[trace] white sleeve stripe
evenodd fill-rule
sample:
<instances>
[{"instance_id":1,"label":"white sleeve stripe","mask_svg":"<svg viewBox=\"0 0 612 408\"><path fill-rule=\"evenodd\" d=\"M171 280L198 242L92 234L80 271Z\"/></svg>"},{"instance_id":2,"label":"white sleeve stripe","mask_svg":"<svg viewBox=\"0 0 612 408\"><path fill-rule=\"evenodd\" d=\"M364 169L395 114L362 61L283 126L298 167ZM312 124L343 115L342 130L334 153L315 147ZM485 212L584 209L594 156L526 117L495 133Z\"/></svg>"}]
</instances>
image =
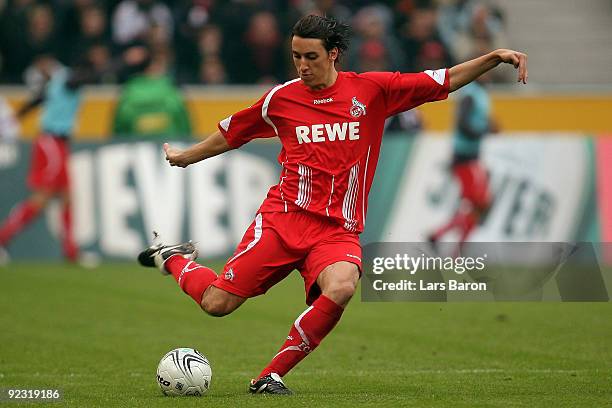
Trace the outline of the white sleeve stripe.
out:
<instances>
[{"instance_id":1,"label":"white sleeve stripe","mask_svg":"<svg viewBox=\"0 0 612 408\"><path fill-rule=\"evenodd\" d=\"M227 132L229 129L229 128L231 121L233 115L230 115L230 116L222 120L220 123L221 128Z\"/></svg>"},{"instance_id":2,"label":"white sleeve stripe","mask_svg":"<svg viewBox=\"0 0 612 408\"><path fill-rule=\"evenodd\" d=\"M443 86L445 81L446 74L446 70L445 68L443 69L439 69L434 71L432 70L427 70L423 72L429 76L440 85Z\"/></svg>"},{"instance_id":3,"label":"white sleeve stripe","mask_svg":"<svg viewBox=\"0 0 612 408\"><path fill-rule=\"evenodd\" d=\"M268 123L274 130L276 135L278 136L278 131L276 127L273 123L268 116L268 110L271 99L274 94L280 89L284 87L300 80L300 78L296 78L296 79L286 82L283 84L278 85L271 90L266 97L262 106L262 117L266 123Z\"/></svg>"}]
</instances>

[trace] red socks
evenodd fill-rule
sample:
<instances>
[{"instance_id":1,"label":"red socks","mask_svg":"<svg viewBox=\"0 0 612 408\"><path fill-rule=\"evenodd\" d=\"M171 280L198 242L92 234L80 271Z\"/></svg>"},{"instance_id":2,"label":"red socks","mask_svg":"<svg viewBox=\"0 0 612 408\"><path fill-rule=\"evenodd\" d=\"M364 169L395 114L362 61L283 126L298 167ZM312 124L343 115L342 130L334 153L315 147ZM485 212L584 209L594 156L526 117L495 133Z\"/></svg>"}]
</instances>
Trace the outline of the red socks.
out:
<instances>
[{"instance_id":1,"label":"red socks","mask_svg":"<svg viewBox=\"0 0 612 408\"><path fill-rule=\"evenodd\" d=\"M202 298L205 290L217 279L216 273L212 270L187 259L179 255L174 255L167 259L164 265L165 269L171 273L183 291L195 300L196 304L201 305Z\"/></svg>"},{"instance_id":2,"label":"red socks","mask_svg":"<svg viewBox=\"0 0 612 408\"><path fill-rule=\"evenodd\" d=\"M40 207L30 201L24 201L16 206L11 212L8 217L0 228L0 245L4 246L18 233L38 215L40 211Z\"/></svg>"},{"instance_id":3,"label":"red socks","mask_svg":"<svg viewBox=\"0 0 612 408\"><path fill-rule=\"evenodd\" d=\"M270 373L276 373L282 377L312 351L316 348L326 335L332 330L339 320L344 310L343 308L322 294L314 303L299 316L292 327L286 340L279 351L266 368L261 373L258 378L260 378Z\"/></svg>"}]
</instances>

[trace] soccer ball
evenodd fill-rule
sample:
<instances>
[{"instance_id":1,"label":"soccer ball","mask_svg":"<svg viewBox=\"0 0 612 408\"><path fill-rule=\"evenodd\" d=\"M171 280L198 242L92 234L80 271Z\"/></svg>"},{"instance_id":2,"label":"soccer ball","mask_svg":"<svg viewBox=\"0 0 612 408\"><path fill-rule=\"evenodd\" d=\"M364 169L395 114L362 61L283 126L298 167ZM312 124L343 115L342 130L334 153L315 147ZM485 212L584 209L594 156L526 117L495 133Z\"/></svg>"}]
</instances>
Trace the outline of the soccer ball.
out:
<instances>
[{"instance_id":1,"label":"soccer ball","mask_svg":"<svg viewBox=\"0 0 612 408\"><path fill-rule=\"evenodd\" d=\"M161 360L157 369L157 382L163 394L167 396L200 396L206 393L210 386L212 372L210 364L206 357L196 350L191 348L178 348L167 353Z\"/></svg>"}]
</instances>

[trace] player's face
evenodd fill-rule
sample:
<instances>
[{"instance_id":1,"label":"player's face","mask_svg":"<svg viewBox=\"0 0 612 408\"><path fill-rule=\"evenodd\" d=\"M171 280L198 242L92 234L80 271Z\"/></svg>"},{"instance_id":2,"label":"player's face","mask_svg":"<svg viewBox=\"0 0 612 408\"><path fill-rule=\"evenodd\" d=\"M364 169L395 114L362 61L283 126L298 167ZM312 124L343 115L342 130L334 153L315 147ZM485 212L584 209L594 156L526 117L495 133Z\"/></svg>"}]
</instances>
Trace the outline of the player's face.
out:
<instances>
[{"instance_id":1,"label":"player's face","mask_svg":"<svg viewBox=\"0 0 612 408\"><path fill-rule=\"evenodd\" d=\"M292 39L292 49L293 61L299 76L307 86L316 89L323 88L329 86L335 72L334 63L338 55L338 49L334 48L328 52L325 48L321 39L305 38L294 36Z\"/></svg>"}]
</instances>

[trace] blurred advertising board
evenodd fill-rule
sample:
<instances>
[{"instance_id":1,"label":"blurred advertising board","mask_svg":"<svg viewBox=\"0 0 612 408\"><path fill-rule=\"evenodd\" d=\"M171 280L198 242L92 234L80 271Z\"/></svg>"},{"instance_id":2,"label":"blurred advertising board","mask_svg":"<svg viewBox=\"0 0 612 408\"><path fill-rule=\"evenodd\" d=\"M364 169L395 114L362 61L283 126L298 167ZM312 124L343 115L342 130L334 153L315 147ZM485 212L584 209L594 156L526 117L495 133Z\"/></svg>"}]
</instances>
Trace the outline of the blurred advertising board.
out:
<instances>
[{"instance_id":1,"label":"blurred advertising board","mask_svg":"<svg viewBox=\"0 0 612 408\"><path fill-rule=\"evenodd\" d=\"M129 259L150 243L153 230L159 231L165 242L192 240L198 243L202 257L220 257L229 255L252 220L269 187L278 182L279 165L275 162L280 146L274 141L248 144L240 149L186 169L172 168L165 162L160 143L141 142L96 144L78 143L74 144L71 167L77 240L82 248L110 259ZM608 202L597 195L595 142L590 138L564 134L522 134L516 137L492 137L484 143L483 160L490 173L494 202L488 216L472 237L472 241L507 242L602 241L599 205ZM458 201L457 188L448 169L450 158L450 139L432 133L413 138L400 133L385 136L375 181L370 194L366 229L361 237L363 245L373 242L418 242L453 213ZM0 144L0 217L4 218L16 202L28 196L25 185L30 153L30 143ZM16 238L9 247L12 258L59 258L59 245L52 237L58 233L59 205L51 205L43 216Z\"/></svg>"}]
</instances>

